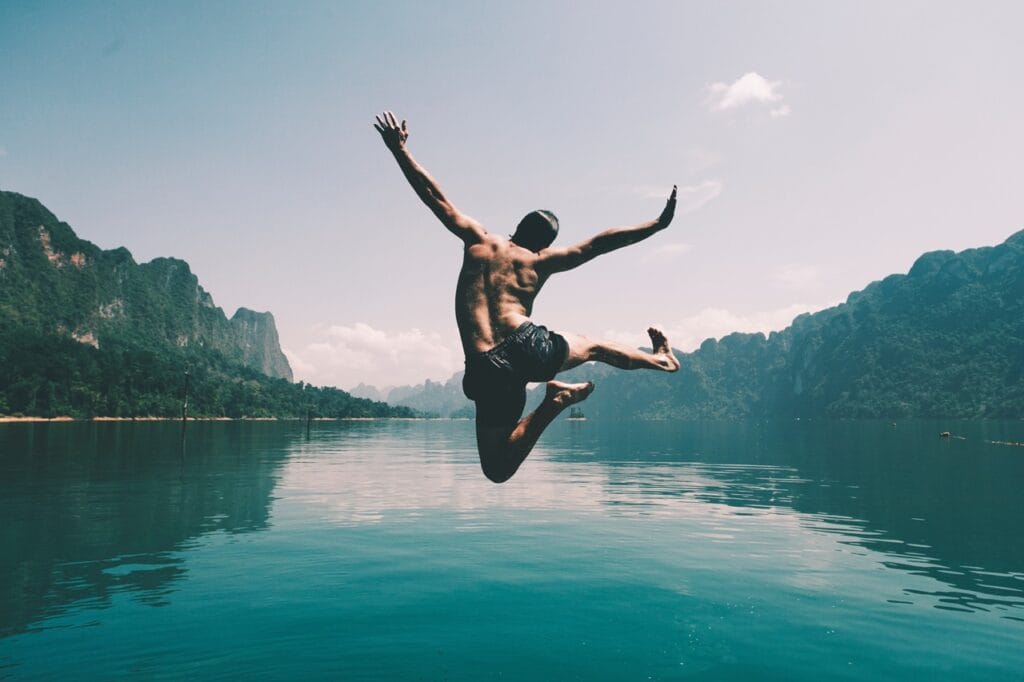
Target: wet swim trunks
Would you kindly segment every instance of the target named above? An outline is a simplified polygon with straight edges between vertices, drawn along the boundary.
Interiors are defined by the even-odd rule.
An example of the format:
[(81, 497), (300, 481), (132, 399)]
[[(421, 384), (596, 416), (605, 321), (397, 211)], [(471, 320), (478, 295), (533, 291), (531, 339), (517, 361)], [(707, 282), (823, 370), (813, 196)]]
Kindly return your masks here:
[(526, 400), (526, 385), (530, 382), (548, 381), (556, 375), (568, 354), (568, 344), (562, 335), (548, 331), (545, 327), (526, 322), (489, 351), (467, 355), (463, 388), (465, 395), (476, 402), (478, 422), (486, 426), (514, 425), (520, 419)]

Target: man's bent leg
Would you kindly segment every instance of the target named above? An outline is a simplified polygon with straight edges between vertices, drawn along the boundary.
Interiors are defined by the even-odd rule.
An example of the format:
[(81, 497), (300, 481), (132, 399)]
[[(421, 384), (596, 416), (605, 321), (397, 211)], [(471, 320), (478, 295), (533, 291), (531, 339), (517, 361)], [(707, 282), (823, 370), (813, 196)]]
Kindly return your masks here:
[(668, 340), (660, 330), (652, 327), (647, 330), (652, 342), (653, 352), (648, 352), (617, 342), (591, 339), (587, 337), (571, 334), (562, 334), (569, 346), (569, 352), (559, 371), (564, 371), (589, 361), (599, 361), (623, 369), (651, 369), (670, 372), (679, 370), (679, 362), (672, 352)]
[(545, 399), (535, 411), (511, 426), (491, 426), (481, 423), (478, 412), (477, 429), (478, 449), (482, 468), (486, 477), (493, 482), (502, 483), (511, 478), (526, 458), (547, 426), (568, 406), (585, 400), (593, 390), (594, 383), (568, 384), (556, 381), (548, 381)]

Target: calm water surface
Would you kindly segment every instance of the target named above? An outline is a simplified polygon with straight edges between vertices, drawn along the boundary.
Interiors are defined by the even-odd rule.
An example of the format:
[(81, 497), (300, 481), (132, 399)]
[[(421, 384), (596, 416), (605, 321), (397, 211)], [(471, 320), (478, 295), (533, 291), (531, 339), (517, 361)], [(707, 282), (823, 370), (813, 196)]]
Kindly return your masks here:
[[(1024, 441), (1024, 422), (949, 423), (795, 422), (774, 424), (558, 422), (511, 483), (495, 487), (478, 473), (472, 423), (439, 421), (316, 423), (309, 435), (295, 423), (211, 423), (190, 425), (184, 446), (179, 425), (159, 424), (0, 424), (0, 676), (18, 679), (211, 678), (290, 679), (547, 679), (1024, 680), (1024, 449), (987, 441)], [(944, 429), (962, 438), (939, 439)]]

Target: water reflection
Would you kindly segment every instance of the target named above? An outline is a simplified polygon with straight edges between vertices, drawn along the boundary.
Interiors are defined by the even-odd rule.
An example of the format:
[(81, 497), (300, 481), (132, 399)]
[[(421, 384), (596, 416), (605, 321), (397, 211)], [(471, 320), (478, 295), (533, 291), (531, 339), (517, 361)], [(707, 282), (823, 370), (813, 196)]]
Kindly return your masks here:
[[(611, 479), (630, 482), (643, 492), (639, 496), (674, 494), (662, 484), (655, 485), (622, 459), (643, 451), (701, 461), (692, 465), (714, 481), (688, 493), (690, 476), (681, 470), (676, 490), (701, 500), (747, 509), (789, 508), (800, 515), (803, 528), (840, 536), (839, 542), (880, 554), (883, 567), (930, 578), (942, 588), (931, 591), (907, 588), (908, 598), (931, 597), (936, 608), (1000, 612), (1007, 618), (1020, 620), (1024, 614), (1024, 510), (1019, 503), (1019, 487), (1024, 478), (1024, 460), (1015, 449), (990, 444), (992, 440), (1017, 440), (1024, 431), (1023, 423), (948, 423), (830, 422), (814, 423), (785, 422), (762, 424), (653, 424), (624, 436), (612, 425), (598, 427), (585, 435), (577, 434), (553, 457), (569, 462), (580, 461), (588, 449), (613, 472)], [(937, 434), (952, 427), (961, 439), (941, 440)]]
[[(1017, 450), (986, 444), (985, 440), (1021, 440), (1021, 423), (899, 424), (854, 422), (747, 424), (699, 423), (557, 423), (519, 475), (509, 484), (495, 487), (480, 475), (470, 422), (393, 422), (316, 423), (308, 439), (302, 424), (222, 423), (190, 425), (186, 451), (181, 451), (179, 430), (172, 424), (67, 424), (7, 425), (0, 428), (0, 543), (0, 636), (36, 627), (71, 607), (106, 606), (119, 591), (151, 605), (165, 604), (188, 571), (188, 553), (208, 533), (242, 533), (270, 528), (273, 504), (283, 503), (300, 525), (318, 522), (364, 527), (387, 523), (425, 523), (437, 514), (458, 519), (454, 533), (577, 514), (638, 521), (620, 541), (703, 556), (708, 562), (748, 562), (754, 571), (769, 565), (797, 588), (825, 590), (847, 570), (890, 603), (920, 604), (1024, 620), (1024, 512), (1018, 503), (1024, 460)], [(952, 429), (965, 440), (942, 441), (937, 432)], [(887, 583), (874, 582), (880, 569), (890, 577)]]
[(22, 631), (46, 618), (62, 613), (68, 606), (108, 605), (114, 593), (123, 591), (148, 604), (161, 605), (188, 569), (180, 553), (202, 534), (213, 532), (241, 533), (266, 528), (276, 475), (295, 435), (276, 426), (256, 424), (199, 424), (190, 426), (187, 450), (182, 451), (179, 429), (174, 424), (122, 423), (114, 424), (19, 424), (0, 427), (0, 518), (4, 519), (0, 532), (0, 636)]
[(562, 424), (551, 430), (520, 475), (507, 485), (495, 487), (479, 475), (469, 426), (440, 423), (397, 425), (366, 424), (360, 431), (301, 445), (281, 476), (283, 489), (319, 507), (338, 524), (358, 524), (419, 518), (433, 510), (458, 510), (467, 527), (485, 526), (500, 508), (709, 520), (699, 536), (713, 542), (732, 538), (736, 528), (730, 517), (754, 516), (778, 529), (793, 526), (790, 549), (802, 553), (807, 533), (824, 534), (853, 555), (872, 555), (882, 567), (932, 579), (933, 591), (908, 586), (899, 602), (927, 601), (938, 608), (997, 612), (1008, 619), (1024, 618), (1024, 512), (1017, 503), (1019, 482), (1024, 480), (1024, 457), (985, 441), (1016, 436), (1024, 424), (955, 423), (962, 440), (939, 440), (940, 425), (929, 423), (848, 422), (745, 424), (728, 423)]

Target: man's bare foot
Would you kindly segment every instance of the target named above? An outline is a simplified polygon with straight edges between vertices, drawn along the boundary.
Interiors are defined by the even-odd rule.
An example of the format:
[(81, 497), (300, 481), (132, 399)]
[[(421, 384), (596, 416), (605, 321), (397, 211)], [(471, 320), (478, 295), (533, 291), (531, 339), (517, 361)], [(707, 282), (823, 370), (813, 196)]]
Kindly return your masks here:
[(647, 332), (651, 340), (654, 355), (663, 356), (664, 363), (663, 367), (666, 371), (673, 372), (677, 371), (680, 367), (680, 363), (673, 353), (666, 337), (662, 331), (654, 327), (649, 327)]
[(546, 395), (546, 399), (563, 408), (582, 401), (586, 399), (594, 389), (594, 382), (571, 384), (552, 380), (547, 382)]

